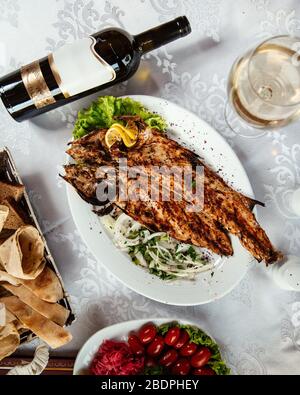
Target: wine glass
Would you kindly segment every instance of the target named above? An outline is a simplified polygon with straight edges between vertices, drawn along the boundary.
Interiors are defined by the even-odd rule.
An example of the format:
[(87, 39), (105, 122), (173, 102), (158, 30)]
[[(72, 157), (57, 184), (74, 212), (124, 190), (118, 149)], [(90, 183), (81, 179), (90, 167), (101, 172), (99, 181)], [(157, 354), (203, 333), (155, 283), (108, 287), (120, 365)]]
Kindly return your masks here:
[(236, 60), (231, 70), (228, 82), (228, 93), (229, 99), (225, 111), (225, 118), (228, 125), (234, 133), (243, 137), (254, 138), (261, 136), (270, 130), (284, 126), (300, 117), (300, 38), (283, 35), (269, 38)]

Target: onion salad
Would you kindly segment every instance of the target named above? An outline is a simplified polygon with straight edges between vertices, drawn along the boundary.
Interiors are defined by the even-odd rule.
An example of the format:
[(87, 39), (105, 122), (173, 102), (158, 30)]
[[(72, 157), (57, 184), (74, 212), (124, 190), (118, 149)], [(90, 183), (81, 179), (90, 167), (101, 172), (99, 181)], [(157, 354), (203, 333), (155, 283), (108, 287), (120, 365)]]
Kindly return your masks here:
[(198, 273), (209, 270), (214, 266), (210, 261), (208, 255), (198, 248), (188, 244), (179, 242), (163, 232), (151, 232), (133, 219), (122, 212), (119, 216), (112, 214), (101, 217), (101, 221), (112, 236), (114, 244), (122, 251), (128, 253), (135, 264), (148, 269), (150, 273), (156, 275), (164, 280), (172, 280), (180, 278), (184, 279), (193, 280)]

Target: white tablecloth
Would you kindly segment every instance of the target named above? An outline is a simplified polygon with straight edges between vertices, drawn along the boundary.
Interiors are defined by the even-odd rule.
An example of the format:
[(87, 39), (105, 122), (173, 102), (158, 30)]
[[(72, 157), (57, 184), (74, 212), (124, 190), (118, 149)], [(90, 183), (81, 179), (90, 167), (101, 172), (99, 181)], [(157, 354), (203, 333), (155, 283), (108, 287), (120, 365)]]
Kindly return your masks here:
[[(265, 209), (259, 209), (259, 218), (275, 245), (286, 253), (300, 255), (300, 220), (286, 209), (285, 196), (300, 179), (300, 143), (299, 122), (255, 140), (236, 137), (226, 126), (223, 114), (226, 101), (226, 81), (230, 67), (236, 57), (248, 47), (271, 35), (284, 34), (300, 34), (300, 3), (295, 0), (247, 0), (243, 1), (225, 0), (42, 0), (0, 0), (0, 75), (38, 58), (67, 42), (71, 42), (110, 25), (120, 26), (132, 33), (137, 33), (185, 13), (191, 21), (193, 32), (189, 37), (173, 43), (146, 56), (137, 75), (129, 81), (110, 90), (110, 94), (145, 94), (163, 97), (191, 110), (216, 128), (234, 148), (247, 171), (258, 199), (267, 203)], [(195, 321), (214, 336), (221, 345), (226, 360), (235, 374), (253, 374), (300, 373), (300, 294), (280, 290), (270, 279), (263, 264), (253, 264), (243, 281), (227, 296), (213, 303), (197, 307), (171, 307), (147, 299), (126, 288), (99, 264), (90, 254), (75, 228), (67, 203), (65, 185), (58, 175), (65, 160), (64, 150), (71, 133), (77, 110), (92, 101), (90, 97), (27, 122), (15, 123), (0, 104), (0, 145), (7, 145), (12, 152), (48, 242), (72, 299), (77, 318), (71, 329), (74, 339), (69, 345), (57, 351), (57, 355), (74, 355), (88, 337), (102, 327), (125, 320), (147, 317), (179, 317)]]

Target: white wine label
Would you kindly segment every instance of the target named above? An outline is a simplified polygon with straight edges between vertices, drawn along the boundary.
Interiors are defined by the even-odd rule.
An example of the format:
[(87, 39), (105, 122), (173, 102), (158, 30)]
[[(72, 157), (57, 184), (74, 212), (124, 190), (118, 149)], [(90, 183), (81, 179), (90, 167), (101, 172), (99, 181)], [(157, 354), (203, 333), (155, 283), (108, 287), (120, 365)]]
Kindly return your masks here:
[(22, 80), (29, 96), (37, 109), (42, 108), (48, 105), (55, 103), (56, 101), (52, 95), (47, 85), (41, 70), (40, 65), (38, 60), (32, 63), (21, 68), (21, 74)]
[(72, 44), (68, 44), (60, 48), (49, 56), (49, 63), (56, 81), (62, 92), (66, 98), (84, 92), (112, 81), (116, 78), (116, 74), (114, 70), (94, 49), (96, 39), (92, 36), (76, 41)]

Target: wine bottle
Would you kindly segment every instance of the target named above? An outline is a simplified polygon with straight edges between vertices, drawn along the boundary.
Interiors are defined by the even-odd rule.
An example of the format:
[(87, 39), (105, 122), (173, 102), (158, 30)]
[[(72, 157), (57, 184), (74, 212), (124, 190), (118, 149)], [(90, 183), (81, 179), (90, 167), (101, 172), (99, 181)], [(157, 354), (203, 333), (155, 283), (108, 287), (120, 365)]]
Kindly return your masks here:
[(22, 121), (71, 102), (105, 88), (128, 79), (136, 72), (142, 55), (159, 47), (186, 35), (192, 31), (188, 20), (184, 15), (171, 21), (137, 35), (132, 35), (119, 28), (108, 28), (71, 44), (65, 45), (49, 55), (5, 76), (0, 79), (0, 94), (5, 107), (13, 118), (18, 121)]

